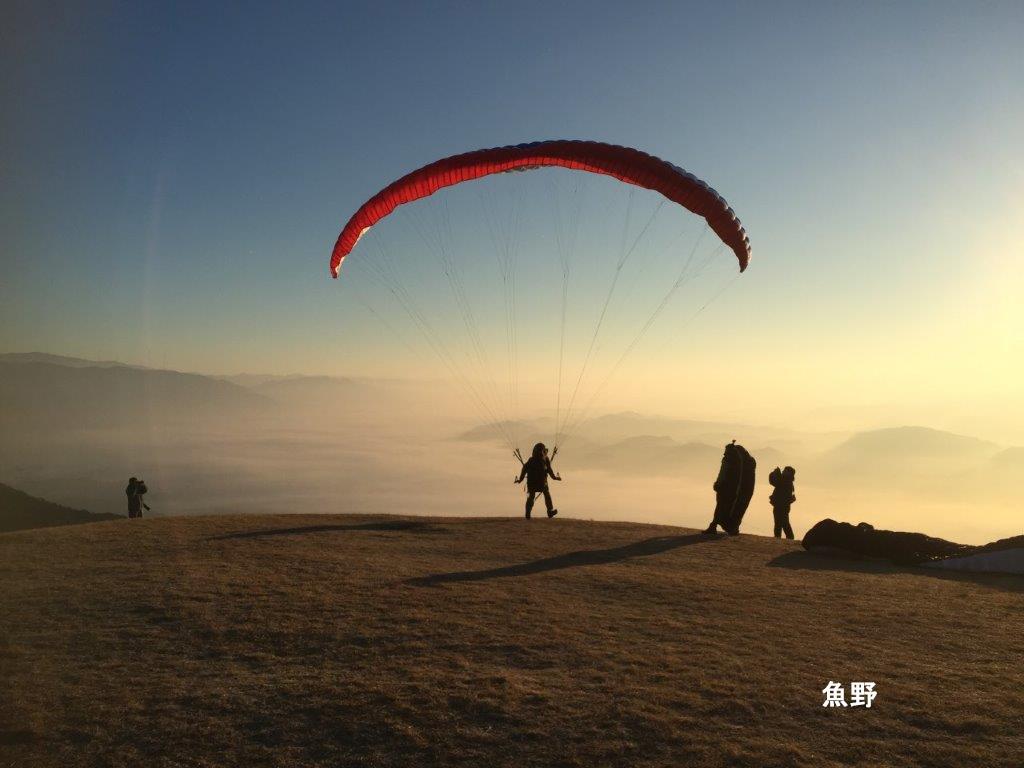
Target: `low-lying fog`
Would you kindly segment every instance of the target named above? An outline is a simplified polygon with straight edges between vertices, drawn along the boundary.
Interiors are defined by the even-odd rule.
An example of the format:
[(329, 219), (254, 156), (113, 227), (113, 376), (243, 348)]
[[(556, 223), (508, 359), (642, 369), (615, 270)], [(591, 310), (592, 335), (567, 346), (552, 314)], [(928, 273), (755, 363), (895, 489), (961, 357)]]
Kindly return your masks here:
[[(146, 479), (153, 514), (200, 514), (238, 512), (363, 513), (495, 516), (522, 515), (523, 490), (511, 482), (520, 467), (495, 432), (465, 412), (458, 396), (441, 385), (351, 379), (243, 377), (225, 379), (117, 366), (73, 365), (62, 359), (0, 361), (0, 481), (53, 501), (96, 512), (124, 512), (124, 485), (131, 474)], [(742, 528), (749, 533), (770, 534), (772, 525), (767, 474), (776, 464), (797, 467), (797, 498), (791, 517), (798, 535), (823, 517), (927, 533), (964, 542), (979, 542), (1020, 534), (1024, 450), (916, 426), (858, 432), (798, 432), (766, 427), (621, 413), (598, 416), (581, 425), (554, 461), (565, 481), (551, 484), (556, 504), (565, 516), (653, 522), (694, 527), (707, 525), (714, 503), (712, 489), (724, 443), (735, 437), (758, 459), (758, 487)], [(536, 440), (551, 441), (550, 418), (515, 425), (525, 454)]]

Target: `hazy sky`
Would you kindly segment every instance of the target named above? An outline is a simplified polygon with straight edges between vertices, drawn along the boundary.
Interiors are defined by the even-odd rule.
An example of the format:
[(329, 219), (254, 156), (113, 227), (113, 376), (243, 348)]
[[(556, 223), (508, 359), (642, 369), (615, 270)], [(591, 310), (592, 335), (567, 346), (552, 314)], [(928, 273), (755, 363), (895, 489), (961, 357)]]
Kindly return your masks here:
[[(749, 4), (615, 3), (90, 3), (5, 3), (2, 22), (0, 350), (37, 350), (210, 372), (418, 373), (407, 351), (381, 334), (367, 340), (368, 314), (328, 278), (327, 259), (338, 230), (363, 200), (402, 173), (443, 156), (470, 149), (547, 138), (589, 138), (640, 147), (706, 178), (736, 209), (751, 238), (755, 261), (679, 346), (638, 361), (621, 400), (643, 393), (661, 411), (750, 413), (773, 403), (785, 414), (827, 406), (907, 406), (950, 415), (945, 424), (1004, 438), (1024, 433), (1020, 402), (1024, 361), (1024, 7), (1021, 3)], [(686, 403), (671, 403), (682, 387)]]

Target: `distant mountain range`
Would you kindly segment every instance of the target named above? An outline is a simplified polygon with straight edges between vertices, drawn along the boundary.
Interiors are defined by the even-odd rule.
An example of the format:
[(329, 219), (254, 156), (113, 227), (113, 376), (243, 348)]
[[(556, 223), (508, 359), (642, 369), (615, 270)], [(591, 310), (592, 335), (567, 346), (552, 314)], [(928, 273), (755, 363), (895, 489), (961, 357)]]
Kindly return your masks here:
[[(411, 420), (424, 414), (436, 419), (430, 434), (448, 427), (447, 415), (460, 410), (441, 406), (439, 397), (451, 395), (450, 389), (420, 383), (327, 376), (209, 376), (39, 353), (0, 354), (0, 466), (7, 479), (40, 494), (71, 472), (80, 472), (76, 487), (97, 486), (88, 467), (97, 466), (96, 449), (108, 450), (107, 468), (174, 461), (183, 467), (199, 461), (205, 473), (215, 461), (230, 465), (237, 457), (207, 446), (202, 459), (189, 441), (206, 430), (233, 439), (245, 437), (275, 445), (283, 439), (281, 430), (312, 429), (339, 445), (371, 435), (379, 436), (379, 425), (388, 424), (396, 437), (409, 431)], [(775, 465), (794, 464), (802, 481), (843, 489), (907, 490), (941, 499), (954, 494), (964, 500), (998, 493), (1005, 499), (1021, 498), (1018, 486), (1024, 476), (1024, 447), (1008, 447), (976, 438), (919, 426), (904, 426), (849, 433), (799, 431), (776, 427), (621, 412), (593, 417), (576, 426), (559, 457), (562, 467), (638, 477), (680, 477), (703, 481), (716, 471), (725, 444), (735, 438), (749, 449), (765, 473)], [(551, 441), (555, 420), (546, 417), (503, 425), (522, 439), (525, 453), (536, 439)], [(500, 443), (500, 429), (482, 424), (459, 435), (463, 441)], [(84, 440), (85, 431), (122, 430), (119, 438)], [(173, 454), (163, 429), (145, 430), (154, 426), (172, 428), (179, 438)], [(51, 497), (64, 501), (93, 500), (64, 490)], [(258, 433), (265, 426), (279, 432)], [(106, 488), (104, 499), (117, 495)]]
[(867, 431), (856, 434), (829, 452), (830, 460), (840, 463), (869, 461), (887, 464), (911, 456), (929, 460), (974, 460), (993, 457), (1001, 448), (996, 444), (975, 438), (918, 426), (904, 426)]
[[(820, 452), (849, 436), (848, 433), (809, 433), (775, 427), (756, 426), (747, 424), (675, 418), (626, 411), (603, 415), (585, 420), (574, 427), (565, 442), (572, 442), (575, 452), (582, 443), (603, 445), (609, 447), (620, 443), (623, 450), (629, 450), (629, 441), (642, 438), (645, 442), (631, 446), (641, 451), (660, 440), (660, 448), (664, 450), (690, 445), (713, 446), (720, 458), (722, 447), (735, 438), (749, 448), (770, 445), (781, 454), (804, 455)], [(553, 420), (549, 418), (505, 423), (509, 430), (516, 433), (551, 437), (554, 427)], [(472, 441), (496, 440), (500, 432), (492, 425), (480, 425), (462, 434), (462, 439)]]
[(4, 484), (0, 483), (0, 533), (27, 529), (77, 524), (107, 520), (121, 519), (121, 516), (113, 514), (96, 514), (83, 510), (74, 509), (37, 498)]
[[(811, 433), (720, 422), (674, 419), (623, 411), (590, 420), (578, 426), (559, 458), (565, 468), (594, 470), (637, 476), (668, 476), (697, 479), (706, 478), (716, 472), (724, 444), (734, 437), (747, 447), (765, 473), (776, 465), (792, 464), (799, 467), (802, 480), (838, 487), (876, 490), (898, 490), (964, 499), (979, 494), (1021, 495), (1018, 478), (1024, 477), (1024, 447), (1004, 448), (992, 442), (925, 427), (905, 426), (853, 433)], [(549, 438), (553, 427), (549, 419), (512, 424), (517, 432)], [(498, 431), (492, 425), (481, 425), (461, 435), (469, 441), (499, 441)]]
[[(905, 426), (860, 432), (813, 460), (813, 467), (817, 476), (828, 482), (843, 485), (852, 484), (871, 487), (901, 487), (912, 490), (924, 486), (947, 487), (946, 493), (963, 493), (968, 488), (990, 486), (997, 480), (996, 464), (1002, 448), (996, 444), (975, 438), (923, 427)], [(1009, 450), (1004, 460), (1012, 463), (1013, 449)]]
[(135, 425), (188, 422), (198, 426), (211, 419), (264, 412), (273, 406), (272, 401), (244, 387), (200, 375), (116, 365), (88, 366), (29, 361), (12, 362), (0, 360), (0, 423), (10, 428), (23, 427), (29, 429), (123, 428)]
[(326, 415), (394, 408), (397, 401), (428, 400), (433, 394), (429, 385), (393, 380), (321, 376), (244, 374), (217, 376), (156, 369), (110, 361), (99, 362), (72, 357), (33, 352), (0, 354), (0, 424), (72, 429), (87, 428), (118, 428), (141, 424), (207, 425), (236, 417), (255, 418), (273, 416), (295, 418), (298, 412)]
[(73, 357), (34, 352), (27, 353), (0, 353), (0, 363), (43, 363), (76, 368), (87, 367), (110, 368), (125, 368), (146, 369), (145, 366), (131, 365), (115, 361), (96, 361)]
[(993, 465), (1002, 470), (1021, 473), (1017, 477), (1024, 478), (1024, 447), (1011, 447), (1003, 450), (993, 456), (991, 460)]

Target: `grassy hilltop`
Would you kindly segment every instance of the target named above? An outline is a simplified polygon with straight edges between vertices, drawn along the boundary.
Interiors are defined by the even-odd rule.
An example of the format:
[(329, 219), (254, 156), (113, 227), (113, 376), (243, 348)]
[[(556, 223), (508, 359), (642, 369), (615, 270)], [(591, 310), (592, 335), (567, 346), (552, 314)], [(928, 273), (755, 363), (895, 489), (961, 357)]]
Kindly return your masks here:
[[(680, 528), (567, 520), (384, 518), (345, 516), (238, 516), (122, 521), (0, 535), (0, 766), (605, 766), (832, 765), (1019, 766), (1024, 750), (1024, 673), (1020, 655), (1024, 626), (1024, 580), (1006, 577), (947, 575), (811, 556), (792, 543), (751, 536), (708, 540)], [(875, 681), (878, 694), (872, 709), (823, 709), (821, 689), (830, 681)]]

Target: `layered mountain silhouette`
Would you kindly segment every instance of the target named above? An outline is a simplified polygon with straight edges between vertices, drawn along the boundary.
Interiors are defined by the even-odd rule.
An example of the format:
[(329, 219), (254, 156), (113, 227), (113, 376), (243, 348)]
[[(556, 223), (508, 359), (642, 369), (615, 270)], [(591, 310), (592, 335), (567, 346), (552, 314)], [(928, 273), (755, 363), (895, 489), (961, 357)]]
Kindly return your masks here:
[[(323, 492), (326, 498), (347, 498), (354, 492), (378, 493), (374, 484), (401, 458), (408, 482), (453, 488), (496, 458), (503, 431), (486, 424), (460, 433), (452, 414), (466, 415), (463, 404), (443, 401), (451, 389), (427, 383), (325, 376), (210, 376), (38, 353), (0, 354), (0, 480), (62, 503), (119, 513), (127, 475), (142, 473), (161, 491), (161, 513), (231, 508), (240, 503), (269, 504), (271, 499), (313, 498), (328, 477), (338, 484)], [(1017, 504), (1022, 497), (1024, 447), (1009, 447), (968, 436), (914, 425), (850, 433), (806, 432), (776, 427), (620, 412), (591, 418), (578, 425), (557, 459), (566, 471), (587, 470), (613, 478), (673, 479), (690, 488), (710, 489), (725, 443), (736, 437), (757, 459), (762, 481), (774, 465), (796, 465), (800, 486), (836, 491), (831, 500), (851, 500), (858, 493), (910, 492), (915, 499), (977, 510), (977, 503)], [(555, 420), (549, 416), (505, 425), (527, 451), (535, 440), (551, 441)], [(461, 439), (469, 452), (454, 462), (426, 459), (435, 445), (443, 458), (452, 438)], [(409, 459), (404, 442), (414, 435), (424, 458)], [(442, 481), (436, 475), (438, 465), (447, 473)], [(815, 497), (801, 493), (801, 503)]]
[(7, 532), (19, 530), (85, 523), (117, 519), (122, 516), (112, 514), (96, 514), (83, 510), (70, 508), (35, 497), (0, 482), (0, 532)]
[[(698, 442), (680, 443), (667, 436), (642, 435), (617, 441), (607, 445), (591, 444), (575, 448), (566, 460), (566, 466), (626, 473), (636, 475), (656, 475), (663, 476), (678, 475), (704, 480), (716, 472), (723, 453), (723, 445)], [(767, 465), (783, 461), (781, 452), (773, 448), (762, 447), (753, 451), (759, 462)]]
[(0, 353), (0, 363), (43, 363), (76, 368), (87, 367), (110, 368), (114, 367), (125, 368), (146, 369), (145, 366), (132, 365), (116, 361), (97, 361), (74, 357), (36, 352), (26, 353)]
[(913, 485), (945, 479), (948, 484), (983, 481), (977, 474), (990, 471), (1001, 448), (997, 444), (971, 437), (918, 426), (905, 426), (857, 433), (816, 459), (814, 465), (817, 473), (832, 482), (884, 485)]
[(272, 401), (257, 393), (240, 386), (201, 375), (114, 365), (104, 367), (57, 364), (46, 362), (0, 362), (0, 423), (10, 428), (60, 429), (125, 427), (140, 424), (190, 421), (198, 423), (214, 416), (257, 414), (272, 407)]

